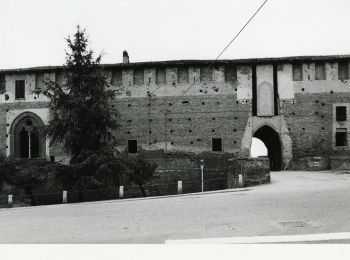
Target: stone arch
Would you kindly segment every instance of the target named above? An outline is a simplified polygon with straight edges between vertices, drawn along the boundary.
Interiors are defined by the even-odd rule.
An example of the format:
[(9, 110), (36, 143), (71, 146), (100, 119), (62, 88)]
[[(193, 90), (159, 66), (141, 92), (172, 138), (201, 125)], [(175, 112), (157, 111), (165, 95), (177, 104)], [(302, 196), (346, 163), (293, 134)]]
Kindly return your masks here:
[(273, 171), (277, 171), (281, 170), (282, 166), (282, 144), (280, 136), (278, 132), (275, 128), (267, 124), (264, 124), (258, 128), (253, 132), (252, 137), (254, 137), (260, 139), (265, 145), (268, 151), (268, 155), (270, 162), (270, 169)]
[(46, 158), (46, 139), (44, 134), (45, 126), (41, 118), (37, 115), (31, 112), (24, 112), (16, 117), (13, 121), (10, 128), (10, 157), (15, 158), (31, 159), (40, 158)]

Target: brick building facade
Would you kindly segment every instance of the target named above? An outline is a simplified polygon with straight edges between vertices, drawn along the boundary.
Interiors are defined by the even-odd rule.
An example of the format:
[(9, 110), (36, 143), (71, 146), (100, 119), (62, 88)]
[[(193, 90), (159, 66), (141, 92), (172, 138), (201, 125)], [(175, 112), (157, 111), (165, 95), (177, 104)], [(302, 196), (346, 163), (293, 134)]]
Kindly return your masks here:
[[(272, 170), (288, 169), (304, 158), (317, 156), (326, 158), (350, 155), (349, 133), (350, 129), (350, 93), (349, 66), (350, 56), (322, 56), (252, 59), (209, 61), (211, 60), (195, 60), (130, 63), (125, 52), (122, 64), (103, 64), (110, 78), (111, 88), (121, 89), (122, 93), (112, 105), (118, 113), (121, 126), (116, 133), (120, 151), (131, 154), (136, 153), (141, 149), (150, 154), (178, 154), (203, 156), (208, 154), (217, 157), (249, 157), (252, 137), (260, 138), (267, 147)], [(49, 142), (42, 137), (42, 130), (49, 120), (48, 100), (44, 97), (35, 95), (32, 91), (43, 86), (42, 81), (49, 78), (61, 84), (64, 80), (62, 73), (63, 66), (0, 70), (0, 152), (9, 157), (40, 158), (51, 158), (64, 162), (67, 158), (60, 146), (49, 147)]]

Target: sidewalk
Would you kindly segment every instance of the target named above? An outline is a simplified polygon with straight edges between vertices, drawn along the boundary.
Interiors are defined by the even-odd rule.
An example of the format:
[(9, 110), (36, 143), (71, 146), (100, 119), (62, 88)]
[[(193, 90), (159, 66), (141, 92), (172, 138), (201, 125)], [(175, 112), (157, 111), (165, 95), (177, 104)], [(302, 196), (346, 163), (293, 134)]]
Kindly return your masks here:
[(329, 233), (315, 234), (297, 235), (275, 236), (259, 236), (237, 237), (214, 238), (196, 239), (174, 240), (166, 240), (164, 244), (248, 244), (283, 243), (350, 243), (350, 232), (342, 232), (340, 233)]

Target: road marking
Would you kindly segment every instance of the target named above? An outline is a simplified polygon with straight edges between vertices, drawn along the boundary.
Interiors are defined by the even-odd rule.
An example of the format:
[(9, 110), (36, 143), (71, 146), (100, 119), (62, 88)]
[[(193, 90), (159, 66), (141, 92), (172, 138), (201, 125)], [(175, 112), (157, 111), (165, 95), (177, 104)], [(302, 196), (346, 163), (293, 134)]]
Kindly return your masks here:
[(299, 243), (316, 241), (321, 242), (336, 240), (350, 240), (350, 232), (341, 232), (339, 233), (330, 233), (314, 234), (298, 235), (276, 236), (267, 236), (235, 237), (213, 238), (195, 239), (173, 240), (166, 240), (165, 243), (168, 244), (246, 244), (269, 243), (278, 243), (301, 242)]

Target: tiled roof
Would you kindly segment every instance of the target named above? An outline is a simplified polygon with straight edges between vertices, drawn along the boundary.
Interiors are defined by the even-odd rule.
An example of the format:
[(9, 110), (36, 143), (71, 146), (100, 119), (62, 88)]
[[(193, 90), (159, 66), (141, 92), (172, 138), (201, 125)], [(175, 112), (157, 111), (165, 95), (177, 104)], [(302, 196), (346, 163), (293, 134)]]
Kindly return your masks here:
[[(170, 66), (193, 65), (208, 65), (214, 62), (216, 64), (256, 64), (271, 63), (294, 62), (301, 62), (324, 61), (330, 61), (343, 60), (350, 59), (350, 55), (326, 55), (322, 56), (301, 56), (283, 57), (261, 58), (238, 59), (214, 60), (177, 60), (159, 61), (141, 62), (127, 63), (105, 64), (100, 65), (107, 68), (118, 68), (139, 67)], [(5, 73), (38, 72), (48, 72), (52, 71), (61, 70), (65, 68), (65, 66), (42, 66), (38, 67), (21, 68), (9, 69), (0, 69), (0, 73)]]

